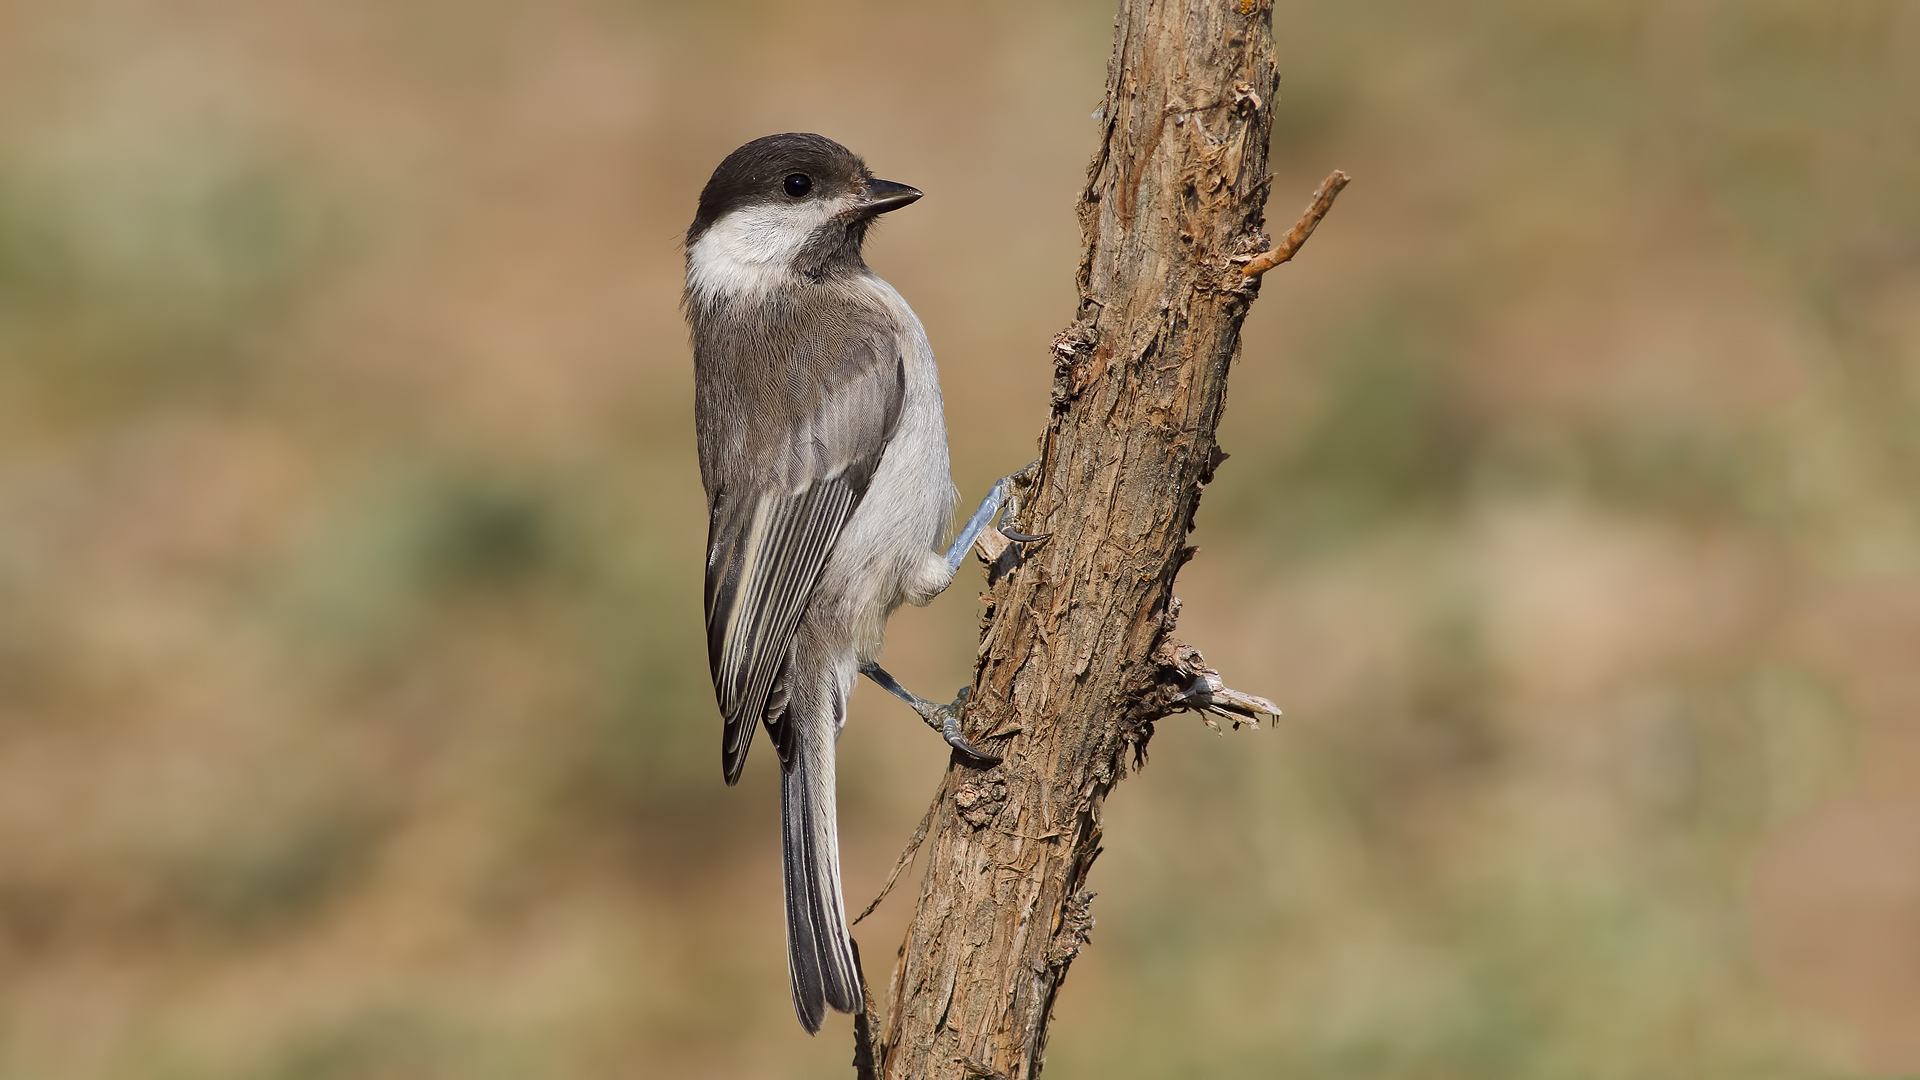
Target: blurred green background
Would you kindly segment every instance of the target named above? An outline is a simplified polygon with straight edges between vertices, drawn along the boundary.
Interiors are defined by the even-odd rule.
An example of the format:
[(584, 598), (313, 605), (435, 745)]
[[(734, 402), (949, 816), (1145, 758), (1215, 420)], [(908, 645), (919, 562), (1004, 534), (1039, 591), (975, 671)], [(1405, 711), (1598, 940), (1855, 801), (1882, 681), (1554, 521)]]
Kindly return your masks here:
[[(823, 131), (929, 197), (876, 232), (869, 256), (921, 313), (940, 357), (963, 497), (1032, 457), (1079, 248), (1071, 207), (1096, 136), (1112, 5), (397, 0), (8, 0), (0, 5), (0, 1077), (45, 1080), (847, 1076), (847, 1023), (806, 1039), (786, 1000), (773, 774), (762, 756), (727, 790), (698, 630), (702, 528), (676, 247), (706, 174), (733, 145), (774, 130)], [(1283, 228), (1333, 166), (1357, 178), (1300, 260), (1269, 276), (1233, 377), (1224, 466), (1201, 512), (1181, 629), (1239, 687), (1282, 703), (1280, 728), (1217, 738), (1188, 716), (1163, 722), (1149, 767), (1114, 792), (1090, 947), (1064, 988), (1048, 1053), (1052, 1077), (1543, 1078), (1842, 1078), (1920, 1073), (1920, 6), (1895, 0), (1391, 0), (1323, 5), (1280, 0), (1273, 224)], [(841, 750), (848, 903), (870, 898), (917, 820), (948, 755), (916, 718), (865, 688)], [(977, 611), (966, 577), (944, 599), (895, 619), (888, 666), (938, 697), (968, 679)], [(856, 931), (883, 980), (912, 889)]]

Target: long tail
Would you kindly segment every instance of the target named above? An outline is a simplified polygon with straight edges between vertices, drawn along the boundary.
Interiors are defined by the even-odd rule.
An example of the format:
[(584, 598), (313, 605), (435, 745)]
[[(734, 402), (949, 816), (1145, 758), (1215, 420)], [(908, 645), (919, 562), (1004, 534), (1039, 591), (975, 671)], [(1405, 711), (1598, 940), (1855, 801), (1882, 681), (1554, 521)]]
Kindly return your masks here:
[(830, 715), (788, 716), (796, 724), (792, 769), (782, 771), (784, 874), (791, 988), (798, 1019), (810, 1034), (819, 1031), (828, 1005), (847, 1013), (861, 1006), (862, 991), (853, 956), (840, 881), (835, 794), (835, 740), (844, 717), (844, 693), (836, 686), (821, 704), (832, 710)]

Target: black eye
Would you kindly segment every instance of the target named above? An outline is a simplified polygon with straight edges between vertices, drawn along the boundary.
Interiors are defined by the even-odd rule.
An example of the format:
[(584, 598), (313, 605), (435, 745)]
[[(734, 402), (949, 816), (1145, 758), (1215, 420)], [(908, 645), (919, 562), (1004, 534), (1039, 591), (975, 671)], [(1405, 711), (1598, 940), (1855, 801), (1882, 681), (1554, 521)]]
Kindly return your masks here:
[(800, 198), (806, 196), (812, 188), (812, 181), (806, 174), (795, 173), (787, 176), (784, 181), (784, 188), (789, 197)]

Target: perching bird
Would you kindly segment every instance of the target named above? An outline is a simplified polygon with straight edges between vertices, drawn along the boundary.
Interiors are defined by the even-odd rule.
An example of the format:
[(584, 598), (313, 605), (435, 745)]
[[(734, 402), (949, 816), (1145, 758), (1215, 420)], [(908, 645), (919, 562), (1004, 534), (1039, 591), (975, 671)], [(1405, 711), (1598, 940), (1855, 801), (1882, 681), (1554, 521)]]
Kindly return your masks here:
[(864, 673), (910, 704), (962, 752), (994, 762), (962, 739), (956, 709), (912, 696), (875, 664), (888, 615), (902, 603), (925, 604), (946, 588), (975, 537), (1002, 510), (1009, 482), (997, 484), (945, 556), (935, 550), (955, 502), (937, 370), (924, 328), (900, 295), (862, 262), (862, 244), (873, 218), (921, 198), (917, 189), (875, 178), (858, 156), (819, 134), (779, 134), (756, 139), (728, 155), (707, 182), (686, 239), (685, 310), (693, 336), (699, 457), (709, 510), (705, 601), (710, 667), (724, 726), (723, 767), (729, 785), (739, 778), (757, 725), (765, 724), (781, 762), (786, 913), (791, 984), (797, 1015), (808, 1032), (818, 1031), (827, 1006), (852, 1012), (862, 1000), (840, 886), (835, 805), (835, 748), (857, 672)]

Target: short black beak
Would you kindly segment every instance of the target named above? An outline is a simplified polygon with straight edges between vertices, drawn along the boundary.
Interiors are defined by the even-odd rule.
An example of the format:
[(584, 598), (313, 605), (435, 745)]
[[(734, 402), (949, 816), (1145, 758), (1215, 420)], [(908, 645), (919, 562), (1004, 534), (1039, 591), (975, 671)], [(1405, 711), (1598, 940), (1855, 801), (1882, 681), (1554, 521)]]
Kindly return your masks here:
[(873, 179), (866, 182), (859, 210), (863, 215), (870, 216), (886, 213), (903, 207), (919, 199), (923, 193), (913, 187), (885, 180)]

